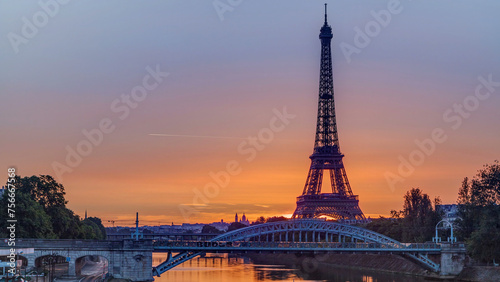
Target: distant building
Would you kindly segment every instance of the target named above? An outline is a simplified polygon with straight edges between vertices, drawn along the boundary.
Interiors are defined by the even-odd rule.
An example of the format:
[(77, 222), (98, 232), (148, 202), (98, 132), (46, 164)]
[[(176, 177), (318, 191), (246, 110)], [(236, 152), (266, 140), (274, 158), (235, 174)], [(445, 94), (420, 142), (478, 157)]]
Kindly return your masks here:
[(443, 214), (442, 219), (451, 222), (455, 221), (458, 217), (458, 207), (460, 207), (456, 204), (449, 204), (445, 205), (436, 205), (436, 211), (441, 213)]
[(238, 215), (236, 212), (235, 217), (235, 222), (238, 222), (248, 226), (250, 225), (250, 223), (249, 221), (243, 212), (243, 215), (239, 221), (238, 219)]
[(190, 224), (188, 223), (182, 223), (182, 229), (185, 231), (190, 231), (194, 233), (201, 233), (201, 231), (203, 227), (205, 224), (201, 223)]
[(210, 224), (209, 225), (216, 228), (221, 231), (227, 231), (228, 227), (229, 227), (229, 223), (225, 223), (221, 218), (221, 221), (219, 222), (214, 222)]
[[(221, 231), (227, 231), (230, 224), (221, 219), (220, 221), (211, 223), (183, 223), (179, 225), (174, 225), (173, 221), (170, 225), (149, 226), (145, 225), (139, 227), (139, 231), (143, 232), (145, 234), (187, 234), (185, 233), (193, 234), (197, 234), (202, 232), (203, 226), (208, 225), (216, 228)], [(117, 226), (115, 227), (106, 227), (108, 238), (112, 238), (115, 239), (119, 237), (121, 238), (125, 233), (129, 238), (131, 233), (135, 231), (135, 227), (129, 227)], [(248, 226), (250, 224), (244, 213), (240, 220), (239, 216), (238, 218), (239, 222)]]
[(247, 226), (251, 224), (250, 223), (248, 219), (246, 218), (245, 214), (243, 214), (242, 219), (241, 218), (240, 223), (247, 225)]

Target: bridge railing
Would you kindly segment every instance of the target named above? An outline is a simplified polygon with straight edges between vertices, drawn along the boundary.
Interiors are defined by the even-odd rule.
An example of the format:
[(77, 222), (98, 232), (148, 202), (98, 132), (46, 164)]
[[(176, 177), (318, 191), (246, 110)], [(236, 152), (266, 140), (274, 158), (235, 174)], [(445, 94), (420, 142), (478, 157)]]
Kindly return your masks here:
[[(68, 239), (16, 239), (16, 247), (21, 248), (50, 249), (79, 250), (83, 250), (87, 249), (92, 250), (103, 250), (127, 248), (134, 248), (143, 247), (149, 249), (152, 247), (152, 240), (144, 240), (136, 241), (131, 239), (118, 241), (98, 240), (69, 239)], [(0, 240), (0, 248), (10, 248), (4, 240)]]
[(274, 242), (252, 241), (156, 241), (153, 246), (158, 249), (179, 248), (186, 248), (199, 249), (219, 247), (226, 248), (268, 248), (277, 249), (277, 248), (290, 249), (367, 249), (420, 250), (424, 249), (431, 250), (439, 250), (441, 247), (437, 244), (429, 243), (411, 244), (395, 245), (376, 243), (354, 242)]

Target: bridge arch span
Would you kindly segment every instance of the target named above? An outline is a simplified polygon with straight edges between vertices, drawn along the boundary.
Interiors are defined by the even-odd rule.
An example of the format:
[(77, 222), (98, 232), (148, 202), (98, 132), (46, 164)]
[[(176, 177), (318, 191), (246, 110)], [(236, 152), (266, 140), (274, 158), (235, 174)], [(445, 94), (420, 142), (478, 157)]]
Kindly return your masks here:
[[(321, 241), (332, 242), (330, 235), (337, 235), (337, 238), (343, 237), (347, 237), (367, 243), (376, 243), (388, 249), (405, 249), (406, 245), (393, 239), (373, 231), (364, 228), (318, 219), (295, 219), (284, 221), (267, 223), (246, 227), (220, 235), (209, 240), (213, 242), (224, 241), (228, 242), (247, 241), (253, 240), (261, 242), (264, 235), (268, 241), (267, 235), (273, 235), (271, 241), (281, 240), (296, 242), (319, 242)], [(186, 251), (173, 256), (169, 253), (167, 260), (159, 265), (153, 268), (153, 273), (158, 276), (172, 268), (202, 254), (200, 251)], [(415, 259), (421, 260), (419, 257)], [(435, 268), (439, 266), (431, 266)], [(432, 262), (427, 263), (432, 264)]]
[[(404, 247), (402, 243), (391, 238), (370, 230), (363, 228), (330, 221), (314, 219), (297, 219), (293, 220), (274, 222), (256, 225), (243, 228), (226, 233), (213, 238), (209, 241), (233, 241), (248, 240), (262, 235), (286, 233), (287, 232), (315, 232), (327, 234), (333, 234), (353, 238), (364, 242), (373, 243), (377, 243), (389, 246), (393, 248)], [(310, 239), (315, 240), (315, 236)], [(309, 241), (307, 240), (299, 240), (302, 241)]]
[(58, 264), (67, 264), (66, 259), (66, 257), (59, 254), (44, 254), (35, 258), (35, 267), (39, 268), (43, 268), (47, 266), (47, 265)]
[[(77, 276), (86, 275), (103, 275), (109, 272), (109, 264), (110, 260), (106, 256), (98, 255), (83, 255), (76, 258), (75, 261), (75, 272)], [(85, 272), (85, 274), (83, 270), (87, 265), (88, 267)]]
[[(28, 258), (25, 256), (21, 254), (17, 254), (14, 259), (17, 261), (21, 261), (22, 265), (21, 266), (22, 268), (26, 268), (28, 265)], [(11, 259), (7, 256), (0, 256), (0, 261), (5, 262), (9, 262), (10, 260)]]

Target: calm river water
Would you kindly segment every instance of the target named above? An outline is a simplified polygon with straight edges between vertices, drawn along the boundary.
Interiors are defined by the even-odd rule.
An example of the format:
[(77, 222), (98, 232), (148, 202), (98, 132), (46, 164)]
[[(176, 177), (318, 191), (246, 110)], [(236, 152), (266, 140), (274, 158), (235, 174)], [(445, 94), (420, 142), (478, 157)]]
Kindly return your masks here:
[[(283, 265), (261, 265), (252, 263), (251, 259), (243, 258), (230, 258), (226, 255), (225, 257), (216, 257), (196, 258), (185, 263), (165, 273), (160, 277), (155, 278), (155, 281), (164, 282), (170, 281), (181, 282), (231, 282), (241, 281), (245, 282), (258, 281), (329, 281), (342, 282), (346, 281), (355, 282), (420, 282), (425, 281), (422, 277), (416, 277), (383, 273), (371, 272), (330, 267), (313, 274), (308, 274), (303, 271), (289, 268)], [(167, 255), (160, 253), (153, 253), (153, 265), (157, 265), (164, 261)]]

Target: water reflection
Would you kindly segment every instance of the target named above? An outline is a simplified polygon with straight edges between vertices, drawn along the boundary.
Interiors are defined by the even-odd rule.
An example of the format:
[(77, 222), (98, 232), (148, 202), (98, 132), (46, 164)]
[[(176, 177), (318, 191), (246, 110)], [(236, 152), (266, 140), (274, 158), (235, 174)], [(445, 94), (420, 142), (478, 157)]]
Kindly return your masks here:
[(253, 264), (255, 272), (255, 277), (257, 281), (273, 281), (277, 280), (281, 281), (292, 280), (294, 279), (298, 281), (301, 281), (295, 270), (288, 268), (284, 265), (280, 266), (266, 265), (259, 265)]
[[(364, 271), (334, 267), (327, 265), (320, 266), (314, 273), (309, 273), (303, 269), (298, 268), (296, 269), (290, 266), (280, 265), (254, 264), (249, 258), (241, 257), (231, 257), (226, 254), (201, 258), (199, 257), (186, 262), (165, 273), (160, 277), (156, 277), (154, 281), (167, 282), (165, 281), (188, 282), (198, 281), (207, 282), (226, 282), (239, 281), (243, 282), (264, 281), (325, 281), (342, 282), (346, 281), (355, 282), (419, 282), (426, 281), (421, 277), (417, 277), (370, 271)], [(153, 265), (157, 265), (164, 261), (168, 254), (157, 253), (153, 253)]]

